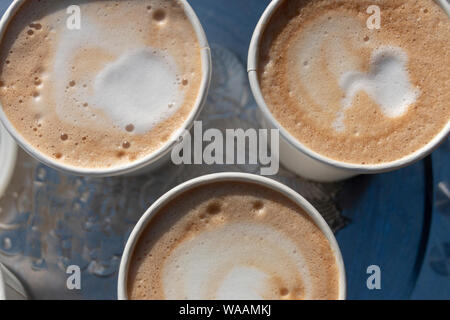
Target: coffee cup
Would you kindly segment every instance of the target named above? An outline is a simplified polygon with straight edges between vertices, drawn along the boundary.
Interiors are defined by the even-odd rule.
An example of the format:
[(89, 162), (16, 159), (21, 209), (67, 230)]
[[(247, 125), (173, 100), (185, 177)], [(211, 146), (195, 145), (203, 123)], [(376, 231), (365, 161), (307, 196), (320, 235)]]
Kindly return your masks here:
[[(441, 142), (447, 137), (450, 131), (450, 120), (443, 126), (441, 130), (414, 151), (401, 156), (397, 159), (375, 163), (359, 163), (340, 160), (318, 151), (295, 137), (274, 115), (262, 90), (260, 75), (261, 70), (260, 58), (262, 50), (262, 43), (265, 31), (271, 24), (271, 19), (284, 4), (290, 1), (274, 0), (269, 5), (258, 22), (251, 41), (248, 58), (248, 73), (252, 91), (258, 105), (264, 117), (265, 127), (280, 130), (280, 141), (279, 158), (281, 163), (288, 169), (302, 177), (313, 180), (324, 182), (343, 180), (361, 174), (372, 174), (392, 171), (409, 165), (425, 157), (438, 147)], [(436, 2), (449, 14), (450, 5), (444, 0)], [(369, 37), (365, 37), (361, 42), (368, 41)], [(309, 66), (305, 60), (305, 68)], [(322, 146), (328, 142), (322, 141)], [(435, 69), (441, 68), (436, 64)], [(427, 14), (429, 10), (423, 9)], [(294, 117), (289, 112), (289, 117)], [(317, 134), (312, 131), (311, 135)], [(338, 143), (335, 148), (339, 149)], [(324, 85), (325, 90), (328, 86)]]
[[(296, 299), (295, 290), (303, 291), (298, 295), (309, 300), (307, 292), (314, 290), (295, 286), (295, 281), (284, 281), (283, 277), (293, 271), (290, 267), (283, 268), (293, 261), (280, 261), (286, 252), (294, 255), (298, 253), (284, 237), (297, 240), (299, 248), (303, 245), (309, 248), (301, 251), (302, 261), (314, 261), (297, 270), (309, 270), (318, 274), (327, 285), (312, 281), (309, 285), (321, 287), (325, 296), (333, 292), (333, 299), (346, 299), (346, 285), (344, 265), (339, 247), (331, 230), (317, 210), (300, 195), (288, 187), (271, 179), (251, 174), (237, 173), (217, 173), (196, 178), (179, 185), (158, 199), (145, 213), (138, 222), (129, 237), (121, 261), (118, 280), (118, 298), (123, 301), (138, 292), (145, 295), (153, 293), (151, 288), (145, 285), (146, 277), (153, 278), (167, 270), (166, 278), (156, 280), (156, 283), (166, 283), (164, 288), (152, 288), (163, 292), (154, 292), (158, 298), (171, 299), (248, 299), (265, 297), (260, 291), (268, 291), (267, 295), (274, 300), (273, 292), (264, 286), (275, 285), (275, 299), (287, 298)], [(285, 204), (284, 200), (289, 201), (287, 207), (298, 207), (311, 223), (309, 231), (278, 233), (285, 226), (298, 224), (297, 213), (289, 219), (284, 216), (277, 216)], [(248, 220), (240, 220), (233, 224), (233, 215), (240, 211), (244, 212), (247, 204), (252, 214), (256, 214), (259, 222), (269, 221), (269, 226), (276, 219), (280, 219), (269, 228), (261, 228), (259, 223), (245, 230)], [(180, 226), (183, 234), (175, 238), (179, 243), (175, 245), (165, 238)], [(311, 252), (325, 247), (327, 251), (320, 254), (322, 261), (309, 260)], [(206, 229), (204, 234), (195, 223), (188, 222), (184, 227), (185, 219), (197, 218), (197, 213), (202, 224)], [(140, 271), (136, 273), (136, 266), (150, 257), (154, 259), (150, 265), (140, 265)], [(241, 191), (248, 196), (245, 200), (253, 203), (238, 204)], [(195, 213), (179, 209), (186, 204), (194, 209)], [(320, 234), (323, 240), (312, 240), (308, 236)], [(218, 195), (217, 199), (211, 201), (207, 193)], [(254, 200), (252, 192), (261, 195), (261, 200)], [(187, 283), (191, 284), (193, 292), (187, 293), (190, 289), (182, 286)], [(283, 204), (277, 209), (270, 209), (274, 203)], [(215, 289), (213, 294), (202, 286)], [(221, 192), (226, 188), (231, 187), (232, 192)], [(284, 225), (281, 229), (276, 228), (277, 223)], [(329, 262), (332, 267), (328, 268), (323, 266)], [(326, 274), (332, 272), (333, 276), (329, 278)], [(168, 209), (173, 203), (175, 210)], [(211, 286), (203, 284), (214, 281)], [(241, 210), (236, 210), (231, 206), (237, 206)], [(206, 212), (201, 213), (203, 204)], [(261, 241), (261, 247), (255, 244)], [(161, 253), (165, 258), (157, 257)], [(210, 230), (207, 223), (213, 226)], [(239, 292), (232, 291), (237, 287)], [(162, 251), (158, 251), (160, 243)], [(240, 184), (246, 184), (241, 189)], [(303, 279), (305, 284), (309, 279)], [(129, 289), (132, 281), (133, 288)], [(197, 204), (196, 197), (200, 198)]]
[[(100, 64), (104, 68), (94, 82), (89, 80), (83, 85), (74, 81), (70, 81), (56, 93), (50, 91), (47, 81), (50, 73), (43, 67), (40, 75), (36, 75), (35, 82), (34, 102), (27, 102), (22, 95), (21, 89), (11, 93), (12, 101), (8, 98), (8, 90), (15, 90), (16, 82), (2, 79), (2, 107), (0, 107), (0, 120), (17, 143), (29, 154), (41, 162), (53, 168), (69, 174), (84, 176), (100, 177), (135, 174), (156, 169), (170, 160), (170, 153), (173, 147), (179, 142), (179, 138), (185, 130), (189, 130), (201, 111), (206, 99), (210, 83), (211, 65), (210, 49), (201, 24), (192, 8), (186, 0), (179, 1), (165, 10), (164, 4), (157, 1), (150, 1), (148, 6), (140, 10), (132, 6), (148, 5), (142, 2), (129, 2), (130, 8), (121, 11), (105, 2), (94, 4), (106, 8), (98, 8), (99, 12), (105, 10), (104, 18), (99, 15), (99, 20), (95, 21), (96, 8), (90, 8), (91, 1), (83, 1), (67, 2), (72, 5), (66, 9), (63, 2), (50, 4), (58, 6), (57, 10), (61, 16), (53, 22), (51, 16), (46, 16), (44, 8), (43, 19), (49, 19), (49, 24), (29, 22), (28, 34), (22, 35), (15, 24), (9, 31), (9, 26), (18, 20), (17, 16), (27, 4), (32, 2), (24, 0), (15, 0), (6, 11), (0, 22), (0, 31), (1, 45), (6, 47), (5, 38), (12, 32), (17, 32), (29, 43), (33, 44), (33, 37), (39, 37), (41, 32), (46, 32), (44, 39), (52, 41), (52, 48), (59, 48), (54, 43), (64, 46), (58, 42), (55, 29), (63, 30), (65, 22), (60, 20), (67, 18), (67, 37), (70, 41), (63, 43), (71, 48), (71, 50), (60, 50), (54, 53), (55, 66), (64, 58), (59, 60), (58, 55), (70, 55), (72, 50), (71, 43), (88, 43), (85, 56), (74, 62), (73, 68), (63, 72), (55, 67), (53, 76), (58, 73), (60, 79), (53, 79), (52, 85), (56, 88), (63, 79), (74, 70), (83, 69), (78, 75), (82, 77), (84, 71), (93, 69), (88, 63), (92, 57), (103, 59)], [(198, 51), (193, 50), (199, 58), (198, 69), (184, 75), (195, 77), (195, 89), (189, 92), (183, 90), (183, 98), (189, 96), (189, 106), (178, 106), (178, 96), (174, 98), (173, 86), (190, 88), (186, 78), (176, 79), (177, 83), (171, 83), (173, 75), (166, 72), (176, 63), (180, 69), (179, 61), (167, 54), (165, 49), (176, 46), (168, 35), (173, 28), (168, 28), (163, 35), (168, 38), (162, 40), (156, 37), (148, 41), (157, 43), (164, 49), (135, 49), (132, 38), (139, 35), (139, 42), (147, 36), (152, 37), (152, 32), (143, 28), (152, 25), (159, 30), (163, 28), (165, 24), (173, 23), (171, 14), (180, 18), (181, 22), (177, 24), (177, 30), (185, 30), (198, 46)], [(83, 111), (79, 112), (69, 106), (72, 97), (77, 98), (83, 89), (88, 90), (96, 90), (103, 96), (95, 98), (96, 103), (102, 106), (103, 110), (98, 108), (94, 109), (86, 102), (76, 102), (77, 107), (91, 108), (89, 112)], [(159, 119), (159, 111), (132, 109), (126, 115), (121, 107), (121, 103), (134, 107), (128, 100), (133, 100), (138, 105), (145, 105), (147, 97), (151, 100), (149, 104), (162, 102), (157, 99), (173, 99), (173, 103), (164, 104), (164, 121)], [(38, 118), (49, 109), (44, 102), (38, 107), (39, 100), (46, 102), (52, 94), (61, 96), (57, 107), (62, 109), (56, 112), (58, 116), (50, 117), (45, 124), (40, 125)], [(114, 32), (108, 32), (108, 28), (95, 28), (102, 23), (107, 24), (109, 19), (119, 19), (122, 11), (124, 15), (124, 24), (128, 29), (114, 37)], [(111, 156), (103, 157), (103, 149), (110, 143), (109, 139), (117, 133), (117, 137), (128, 135), (132, 139), (139, 134), (144, 138), (136, 138), (135, 144), (129, 139), (117, 139), (111, 147)], [(81, 118), (72, 117), (68, 123), (66, 118), (70, 117), (73, 110), (91, 125), (83, 125), (78, 133), (75, 129), (72, 135), (67, 133), (71, 128), (76, 127)], [(189, 57), (191, 53), (180, 40), (177, 59), (181, 57)], [(98, 119), (97, 125), (101, 126), (110, 119), (114, 120), (109, 126), (104, 135), (100, 135), (94, 118)], [(14, 62), (9, 63), (5, 62), (3, 76), (7, 77), (7, 67), (19, 69), (22, 64), (18, 63), (11, 67)], [(129, 23), (127, 14), (142, 14), (143, 19)], [(76, 30), (76, 23), (72, 26), (75, 30), (71, 33), (70, 22), (76, 21), (76, 14), (80, 15), (80, 30)], [(14, 108), (21, 108), (23, 104), (27, 104), (26, 111), (20, 111), (25, 115), (24, 119), (20, 119), (19, 113), (14, 113)], [(180, 109), (183, 113), (172, 127), (166, 124), (171, 119), (175, 119)], [(149, 91), (153, 90), (157, 93), (146, 97), (146, 80), (150, 83)], [(80, 135), (81, 131), (97, 130), (89, 137)], [(158, 145), (144, 152), (145, 147), (151, 144), (158, 139)], [(135, 124), (125, 125), (126, 117), (136, 120)], [(121, 54), (126, 46), (130, 47), (131, 53)], [(156, 134), (151, 135), (146, 131), (150, 125)], [(83, 28), (87, 28), (88, 32), (78, 36)], [(34, 49), (34, 54), (37, 58), (42, 54)], [(93, 49), (97, 44), (108, 48)], [(148, 25), (142, 24), (142, 29), (136, 30), (140, 25), (148, 20)], [(136, 97), (136, 92), (143, 93), (143, 97)], [(8, 40), (8, 45), (15, 44), (14, 40)], [(49, 6), (48, 2), (41, 3), (42, 7)], [(119, 161), (114, 160), (114, 155), (122, 159)], [(27, 123), (22, 129), (21, 120)], [(25, 12), (22, 17), (26, 17), (31, 13)], [(139, 61), (148, 65), (138, 66)], [(31, 69), (18, 74), (25, 75)], [(43, 139), (47, 142), (39, 143), (39, 138)], [(65, 151), (51, 150), (55, 147)], [(125, 76), (127, 70), (132, 70), (134, 74), (130, 72)], [(24, 76), (17, 80), (24, 80), (28, 77)], [(12, 50), (4, 55), (14, 54)], [(158, 42), (168, 42), (166, 46)], [(91, 139), (91, 147), (86, 144)], [(184, 37), (181, 33), (176, 39)], [(40, 9), (35, 12), (41, 10), (39, 4), (34, 4)], [(117, 5), (126, 6), (126, 2)], [(161, 73), (152, 75), (152, 71)], [(115, 28), (113, 20), (111, 28)], [(138, 87), (140, 91), (136, 91), (134, 87)], [(92, 111), (92, 119), (88, 116)], [(165, 132), (158, 132), (158, 128)], [(110, 53), (116, 56), (111, 58)], [(15, 76), (12, 72), (11, 79)], [(60, 122), (60, 118), (66, 119)], [(34, 11), (29, 9), (23, 11)], [(123, 43), (124, 48), (119, 44)], [(135, 150), (131, 151), (134, 146)]]
[(0, 123), (0, 168), (3, 168), (0, 172), (0, 199), (6, 190), (13, 175), (16, 162), (17, 154), (17, 146), (14, 141)]
[(0, 300), (28, 300), (27, 295), (25, 289), (21, 283), (14, 274), (10, 271), (0, 262)]

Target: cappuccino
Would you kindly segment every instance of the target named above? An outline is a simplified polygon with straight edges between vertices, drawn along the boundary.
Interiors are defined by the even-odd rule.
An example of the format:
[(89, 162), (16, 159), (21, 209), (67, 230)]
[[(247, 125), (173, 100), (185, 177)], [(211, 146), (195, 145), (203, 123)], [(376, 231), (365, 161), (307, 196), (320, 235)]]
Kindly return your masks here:
[(159, 210), (141, 233), (131, 257), (128, 275), (128, 298), (133, 299), (339, 299), (339, 271), (336, 255), (324, 233), (299, 206), (280, 193), (259, 185), (245, 182), (224, 181), (200, 186), (180, 194)]
[(0, 99), (4, 113), (21, 136), (39, 152), (66, 165), (84, 168), (112, 168), (133, 162), (159, 150), (184, 123), (193, 111), (200, 89), (202, 78), (201, 49), (194, 27), (187, 16), (182, 3), (176, 0), (91, 1), (87, 0), (44, 0), (40, 1), (25, 1), (6, 28), (0, 51)]
[[(401, 159), (423, 148), (448, 125), (450, 118), (450, 93), (448, 89), (450, 67), (450, 21), (446, 12), (432, 0), (382, 0), (376, 1), (336, 0), (284, 0), (271, 17), (262, 37), (259, 54), (258, 79), (265, 102), (275, 119), (297, 140), (315, 152), (332, 159), (353, 164), (382, 164)], [(376, 11), (366, 11), (374, 5), (380, 10), (379, 30), (370, 23)]]

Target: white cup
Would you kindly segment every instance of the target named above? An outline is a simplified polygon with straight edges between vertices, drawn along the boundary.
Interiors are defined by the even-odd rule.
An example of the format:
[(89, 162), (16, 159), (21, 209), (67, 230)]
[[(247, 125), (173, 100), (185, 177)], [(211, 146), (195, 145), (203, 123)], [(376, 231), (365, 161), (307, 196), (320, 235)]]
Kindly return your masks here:
[[(273, 14), (285, 0), (273, 0), (266, 9), (259, 21), (254, 32), (249, 49), (248, 62), (248, 73), (252, 92), (263, 114), (266, 127), (272, 129), (280, 129), (280, 139), (279, 160), (286, 168), (299, 175), (308, 179), (324, 182), (336, 181), (346, 179), (361, 174), (372, 174), (391, 171), (407, 166), (423, 158), (435, 150), (450, 132), (450, 122), (446, 125), (444, 129), (427, 144), (423, 147), (412, 154), (397, 160), (380, 164), (368, 165), (364, 165), (348, 163), (332, 159), (313, 151), (293, 137), (274, 117), (267, 106), (262, 94), (258, 79), (258, 62), (260, 43), (262, 39), (263, 33)], [(450, 16), (450, 5), (444, 0), (436, 0), (445, 10)]]
[(0, 300), (27, 300), (27, 295), (25, 290), (23, 286), (14, 274), (9, 271), (4, 265), (0, 263)]
[(127, 289), (127, 282), (130, 263), (135, 247), (145, 228), (159, 211), (163, 207), (179, 195), (194, 188), (207, 184), (223, 181), (233, 181), (253, 183), (269, 188), (285, 196), (301, 207), (311, 218), (327, 238), (333, 251), (335, 256), (339, 274), (339, 299), (343, 301), (346, 297), (346, 280), (344, 264), (339, 247), (333, 233), (326, 222), (316, 209), (306, 200), (292, 189), (278, 182), (271, 179), (256, 175), (243, 173), (217, 173), (199, 177), (186, 182), (174, 188), (158, 199), (145, 213), (138, 222), (132, 232), (127, 242), (121, 261), (118, 280), (118, 300), (128, 300)]
[(15, 167), (17, 156), (17, 146), (14, 141), (0, 123), (0, 199), (6, 190), (13, 175)]
[[(66, 173), (81, 176), (104, 177), (108, 176), (131, 175), (145, 171), (151, 171), (161, 166), (170, 160), (170, 153), (174, 146), (179, 142), (179, 138), (185, 130), (189, 130), (200, 113), (206, 100), (209, 88), (212, 69), (210, 49), (206, 36), (200, 22), (192, 8), (186, 0), (180, 0), (184, 10), (188, 18), (194, 27), (201, 50), (202, 79), (198, 96), (191, 112), (182, 126), (175, 131), (167, 142), (158, 150), (136, 161), (123, 165), (110, 168), (85, 168), (68, 165), (58, 161), (44, 154), (30, 144), (22, 136), (11, 123), (0, 105), (0, 120), (11, 135), (22, 148), (34, 158), (50, 167)], [(3, 16), (0, 22), (0, 39), (2, 39), (9, 23), (22, 4), (26, 1), (34, 1), (32, 0), (14, 0)]]

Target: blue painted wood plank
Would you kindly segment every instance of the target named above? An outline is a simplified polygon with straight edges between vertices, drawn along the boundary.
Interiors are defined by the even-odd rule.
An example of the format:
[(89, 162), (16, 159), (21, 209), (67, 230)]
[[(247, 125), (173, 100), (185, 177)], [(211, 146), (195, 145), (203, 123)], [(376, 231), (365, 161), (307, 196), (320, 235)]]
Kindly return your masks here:
[[(420, 162), (412, 166), (394, 172), (372, 176), (360, 176), (349, 182), (347, 186), (343, 214), (351, 219), (351, 223), (344, 229), (338, 233), (337, 238), (342, 251), (347, 272), (349, 299), (408, 299), (415, 285), (417, 274), (414, 267), (421, 262), (419, 249), (423, 232), (425, 197), (425, 187), (424, 182), (425, 170), (424, 163)], [(369, 290), (365, 284), (369, 275), (366, 272), (369, 265), (378, 265), (381, 269), (381, 290)]]
[(429, 189), (432, 193), (432, 217), (429, 240), (427, 246), (425, 257), (415, 289), (412, 295), (412, 299), (450, 299), (450, 137), (446, 142), (437, 150), (432, 154), (432, 163), (433, 179)]
[(0, 4), (0, 14), (3, 15), (3, 14), (9, 6), (12, 1), (1, 1)]
[(189, 0), (189, 2), (197, 14), (204, 28), (210, 44), (218, 44), (234, 52), (246, 66), (248, 49), (251, 37), (258, 21), (267, 6), (271, 0)]

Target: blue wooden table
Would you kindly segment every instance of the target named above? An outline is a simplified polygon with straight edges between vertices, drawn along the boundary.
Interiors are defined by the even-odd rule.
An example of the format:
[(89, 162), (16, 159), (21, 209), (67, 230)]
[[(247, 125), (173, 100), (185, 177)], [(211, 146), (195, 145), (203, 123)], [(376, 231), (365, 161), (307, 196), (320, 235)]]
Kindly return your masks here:
[[(371, 176), (361, 176), (346, 182), (340, 205), (343, 211), (343, 215), (349, 218), (349, 224), (336, 234), (343, 254), (347, 272), (348, 286), (348, 299), (420, 299), (425, 298), (450, 299), (450, 177), (450, 140), (448, 140), (430, 157), (407, 168), (390, 173)], [(201, 20), (211, 44), (224, 47), (235, 53), (245, 66), (248, 47), (254, 27), (270, 0), (189, 0)], [(366, 271), (369, 265), (378, 265), (381, 269), (381, 290), (369, 290), (366, 285), (368, 275)], [(4, 12), (10, 1), (1, 0), (0, 5), (0, 13)]]

